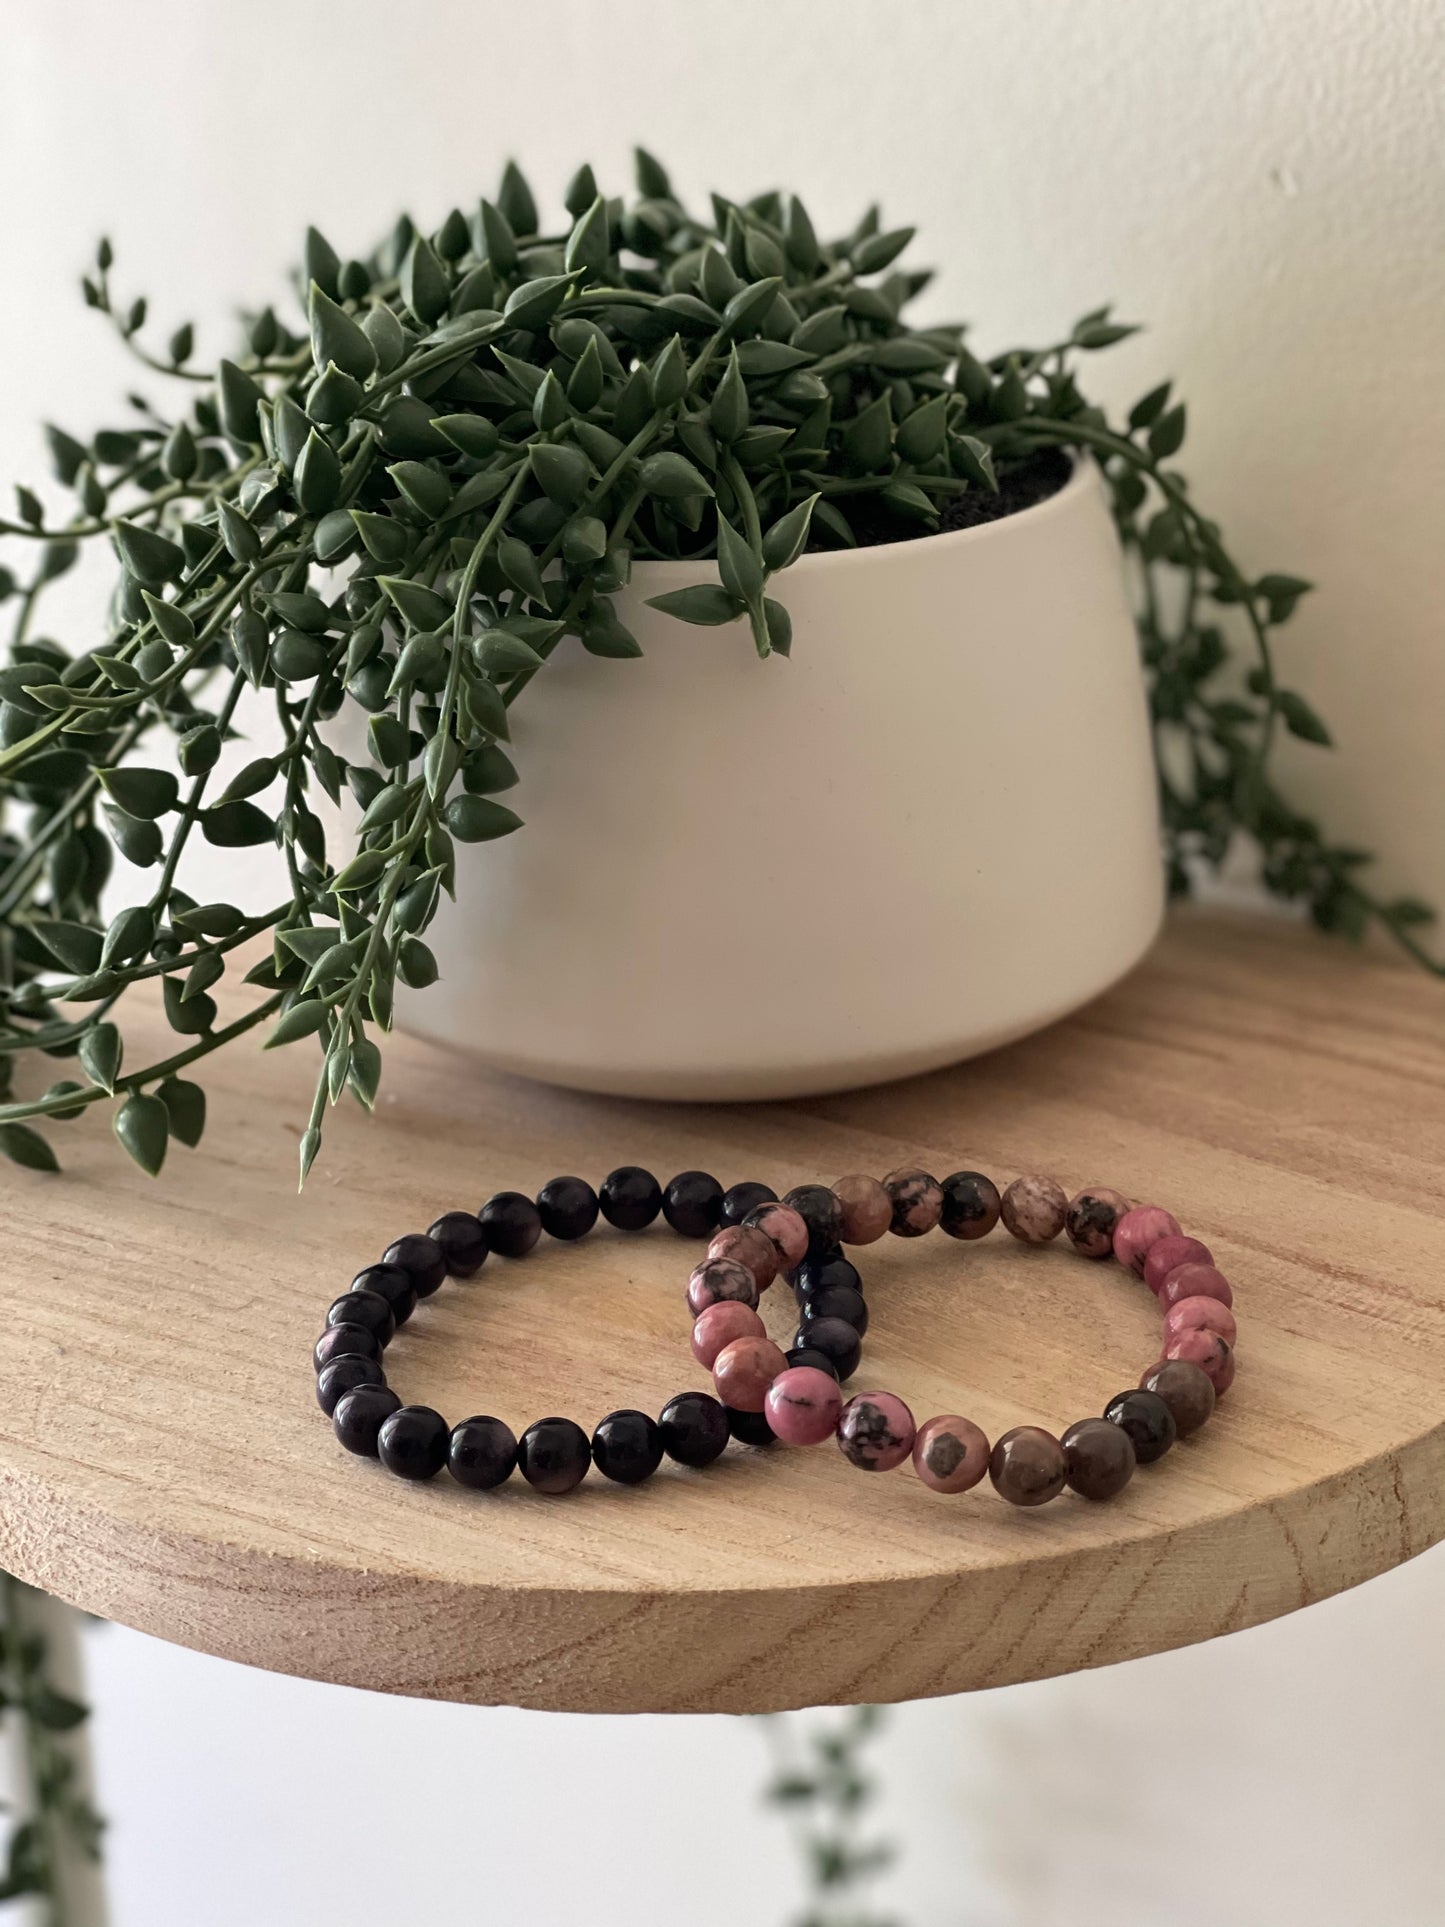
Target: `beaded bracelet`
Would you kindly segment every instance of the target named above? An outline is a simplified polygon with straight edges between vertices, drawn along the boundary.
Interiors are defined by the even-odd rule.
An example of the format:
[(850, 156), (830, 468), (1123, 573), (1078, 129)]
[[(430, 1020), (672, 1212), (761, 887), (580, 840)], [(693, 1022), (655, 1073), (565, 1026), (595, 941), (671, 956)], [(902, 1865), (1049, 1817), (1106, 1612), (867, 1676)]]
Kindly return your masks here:
[[(775, 1438), (802, 1446), (835, 1437), (846, 1458), (861, 1470), (890, 1470), (911, 1456), (920, 1480), (936, 1492), (957, 1493), (976, 1486), (987, 1471), (996, 1490), (1013, 1505), (1031, 1507), (1057, 1497), (1067, 1486), (1086, 1499), (1103, 1500), (1123, 1490), (1138, 1464), (1151, 1463), (1205, 1423), (1235, 1375), (1233, 1292), (1201, 1241), (1184, 1236), (1176, 1218), (1156, 1206), (1134, 1207), (1116, 1191), (1092, 1187), (1070, 1199), (1052, 1177), (1019, 1177), (1002, 1192), (980, 1172), (957, 1172), (940, 1183), (923, 1170), (899, 1170), (882, 1180), (853, 1174), (830, 1188), (808, 1185), (746, 1213), (738, 1227), (719, 1232), (688, 1281), (694, 1355), (711, 1370), (718, 1394), (738, 1409), (754, 1411)], [(796, 1343), (815, 1345), (836, 1312), (847, 1315), (840, 1291), (864, 1303), (839, 1272), (843, 1244), (870, 1244), (888, 1232), (911, 1239), (938, 1226), (955, 1238), (975, 1241), (1000, 1222), (1022, 1242), (1041, 1246), (1065, 1232), (1076, 1250), (1093, 1260), (1113, 1256), (1149, 1284), (1165, 1312), (1162, 1355), (1134, 1388), (1111, 1398), (1101, 1419), (1077, 1420), (1058, 1438), (1036, 1425), (1013, 1428), (991, 1445), (976, 1423), (952, 1413), (916, 1425), (907, 1405), (889, 1392), (865, 1392), (844, 1402), (835, 1360), (786, 1354), (770, 1340), (756, 1308), (759, 1296), (780, 1272), (791, 1271), (804, 1315)]]

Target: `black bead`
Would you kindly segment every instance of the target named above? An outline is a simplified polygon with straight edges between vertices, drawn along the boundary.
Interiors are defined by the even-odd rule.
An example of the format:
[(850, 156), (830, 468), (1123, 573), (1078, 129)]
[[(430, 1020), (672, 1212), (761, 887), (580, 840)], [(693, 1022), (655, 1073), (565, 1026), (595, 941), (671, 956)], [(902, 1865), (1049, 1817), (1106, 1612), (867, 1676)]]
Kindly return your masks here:
[(383, 1263), (399, 1267), (408, 1274), (419, 1298), (431, 1295), (447, 1277), (448, 1265), (446, 1255), (439, 1243), (428, 1234), (411, 1233), (395, 1241), (383, 1254)]
[(517, 1441), (510, 1428), (497, 1418), (489, 1416), (475, 1416), (460, 1422), (452, 1431), (448, 1452), (448, 1463), (451, 1474), (460, 1483), (474, 1489), (491, 1489), (503, 1483), (511, 1474), (517, 1462)]
[(356, 1356), (380, 1360), (382, 1353), (382, 1345), (375, 1333), (368, 1328), (354, 1324), (328, 1325), (317, 1340), (313, 1352), (313, 1365), (318, 1373), (327, 1363), (344, 1356)]
[(662, 1190), (655, 1177), (642, 1167), (620, 1167), (608, 1175), (599, 1190), (600, 1211), (609, 1224), (623, 1231), (639, 1231), (652, 1224), (662, 1208)]
[(861, 1292), (846, 1285), (832, 1285), (808, 1293), (802, 1297), (800, 1308), (800, 1332), (805, 1334), (813, 1322), (825, 1319), (840, 1319), (852, 1326), (860, 1338), (866, 1335), (868, 1324), (868, 1310)]
[(709, 1238), (718, 1227), (724, 1188), (714, 1176), (700, 1171), (686, 1171), (674, 1177), (666, 1187), (662, 1209), (667, 1222), (679, 1235), (692, 1238)]
[(809, 1228), (809, 1255), (819, 1254), (840, 1243), (843, 1224), (842, 1205), (831, 1188), (818, 1184), (806, 1184), (792, 1189), (784, 1194), (783, 1202), (798, 1212)]
[(384, 1262), (364, 1268), (351, 1282), (350, 1291), (372, 1291), (383, 1297), (391, 1307), (396, 1325), (400, 1326), (410, 1317), (417, 1303), (417, 1292), (409, 1274), (399, 1266)]
[(844, 1257), (823, 1255), (818, 1258), (805, 1258), (793, 1275), (794, 1290), (800, 1298), (813, 1295), (822, 1290), (839, 1285), (862, 1293), (862, 1280), (857, 1268)]
[(478, 1216), (491, 1251), (507, 1258), (521, 1258), (533, 1249), (541, 1236), (541, 1220), (536, 1204), (522, 1193), (513, 1191), (494, 1194), (480, 1208)]
[(549, 1494), (562, 1494), (575, 1488), (586, 1475), (591, 1463), (591, 1450), (587, 1434), (573, 1420), (553, 1416), (541, 1419), (526, 1428), (518, 1442), (517, 1463), (525, 1479), (539, 1491)]
[(442, 1250), (448, 1271), (456, 1277), (470, 1277), (481, 1267), (488, 1253), (489, 1245), (480, 1221), (473, 1213), (453, 1211), (445, 1214), (431, 1225), (427, 1234)]
[(984, 1236), (998, 1223), (1001, 1209), (1000, 1193), (991, 1180), (981, 1173), (960, 1170), (942, 1180), (940, 1186), (943, 1196), (940, 1226), (950, 1236), (967, 1240)]
[(338, 1402), (346, 1393), (363, 1385), (382, 1385), (386, 1382), (380, 1360), (352, 1355), (339, 1357), (323, 1366), (316, 1380), (316, 1396), (320, 1408), (330, 1417)]
[(396, 1321), (391, 1306), (383, 1296), (370, 1290), (347, 1291), (332, 1302), (327, 1314), (327, 1325), (355, 1324), (372, 1331), (381, 1346), (385, 1346), (395, 1333)]
[(434, 1409), (418, 1405), (407, 1405), (399, 1408), (383, 1421), (378, 1436), (378, 1457), (388, 1470), (406, 1479), (423, 1480), (433, 1478), (446, 1462), (450, 1433), (445, 1420)]
[(803, 1323), (793, 1339), (793, 1348), (804, 1347), (821, 1351), (832, 1360), (839, 1380), (846, 1381), (856, 1370), (861, 1359), (862, 1344), (860, 1336), (853, 1326), (838, 1318), (820, 1318)]
[(776, 1437), (764, 1413), (740, 1411), (733, 1408), (724, 1408), (730, 1435), (741, 1443), (759, 1447), (771, 1445)]
[(658, 1427), (664, 1451), (677, 1462), (697, 1469), (711, 1464), (726, 1447), (730, 1435), (727, 1410), (716, 1399), (702, 1392), (687, 1391), (673, 1397), (659, 1414)]
[(1118, 1395), (1106, 1406), (1103, 1416), (1123, 1429), (1132, 1441), (1138, 1464), (1152, 1463), (1162, 1457), (1174, 1443), (1177, 1435), (1176, 1422), (1168, 1405), (1159, 1394), (1132, 1388)]
[(599, 1213), (598, 1196), (589, 1184), (576, 1176), (560, 1176), (548, 1182), (537, 1195), (536, 1203), (543, 1230), (554, 1239), (569, 1241), (579, 1239), (594, 1227)]
[(364, 1456), (377, 1456), (379, 1431), (384, 1420), (400, 1408), (401, 1401), (395, 1392), (383, 1385), (364, 1385), (344, 1394), (338, 1402), (332, 1414), (333, 1430), (338, 1441), (349, 1451)]
[(788, 1367), (804, 1367), (823, 1371), (836, 1380), (838, 1376), (837, 1368), (832, 1358), (824, 1352), (806, 1344), (796, 1345), (786, 1353)]
[(635, 1410), (621, 1410), (608, 1415), (599, 1422), (591, 1441), (592, 1458), (599, 1471), (613, 1481), (626, 1484), (640, 1483), (655, 1472), (663, 1456), (663, 1441), (658, 1425), (645, 1413)]
[(777, 1201), (777, 1193), (769, 1186), (757, 1181), (744, 1181), (731, 1187), (724, 1193), (719, 1210), (719, 1226), (739, 1226), (749, 1213), (762, 1203)]

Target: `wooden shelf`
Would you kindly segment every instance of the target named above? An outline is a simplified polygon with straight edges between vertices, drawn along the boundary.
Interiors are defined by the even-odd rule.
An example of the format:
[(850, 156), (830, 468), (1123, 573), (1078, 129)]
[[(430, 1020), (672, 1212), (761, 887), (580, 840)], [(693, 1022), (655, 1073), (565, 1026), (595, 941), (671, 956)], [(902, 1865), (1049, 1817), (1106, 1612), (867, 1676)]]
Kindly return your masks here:
[[(410, 1040), (393, 1041), (376, 1121), (341, 1110), (304, 1198), (292, 1186), (315, 1060), (310, 1051), (226, 1053), (210, 1074), (212, 1123), (198, 1152), (175, 1150), (159, 1184), (132, 1171), (98, 1119), (65, 1127), (62, 1178), (9, 1170), (0, 1209), (0, 1563), (79, 1605), (183, 1644), (269, 1668), (405, 1694), (561, 1709), (751, 1710), (940, 1694), (1090, 1667), (1210, 1637), (1291, 1611), (1397, 1564), (1445, 1534), (1445, 1005), (1424, 977), (1267, 921), (1180, 920), (1129, 983), (1056, 1029), (979, 1061), (911, 1082), (807, 1103), (708, 1109), (612, 1102), (537, 1089)], [(340, 1451), (313, 1402), (307, 1353), (330, 1297), (395, 1234), (499, 1189), (633, 1161), (790, 1183), (910, 1162), (1010, 1175), (1031, 1168), (1165, 1202), (1211, 1244), (1238, 1286), (1243, 1339), (1238, 1383), (1213, 1424), (1104, 1507), (1066, 1497), (1040, 1513), (1014, 1513), (988, 1489), (943, 1500), (901, 1472), (862, 1478), (830, 1451), (731, 1451), (705, 1475), (668, 1467), (641, 1490), (590, 1481), (569, 1499), (406, 1485)], [(994, 1431), (1095, 1413), (1154, 1356), (1158, 1314), (1120, 1269), (1020, 1247), (1000, 1233), (979, 1246), (887, 1240), (866, 1255), (874, 1320), (863, 1377), (900, 1392), (917, 1413), (963, 1410)], [(638, 1239), (603, 1233), (443, 1287), (391, 1354), (402, 1397), (522, 1421), (559, 1407), (583, 1421), (705, 1382), (688, 1355), (681, 1289), (692, 1250), (663, 1229)]]

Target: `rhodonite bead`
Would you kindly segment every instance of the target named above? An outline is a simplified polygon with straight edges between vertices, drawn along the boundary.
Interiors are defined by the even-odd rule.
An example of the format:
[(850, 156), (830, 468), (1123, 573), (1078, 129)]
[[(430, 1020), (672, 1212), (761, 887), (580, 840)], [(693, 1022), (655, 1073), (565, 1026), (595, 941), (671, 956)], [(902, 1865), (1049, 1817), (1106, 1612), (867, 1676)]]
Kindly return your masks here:
[(1121, 1264), (1142, 1277), (1149, 1249), (1162, 1237), (1182, 1235), (1178, 1221), (1168, 1212), (1156, 1206), (1135, 1207), (1124, 1213), (1115, 1226), (1113, 1242), (1114, 1254)]
[(837, 1196), (829, 1187), (819, 1184), (805, 1184), (785, 1192), (782, 1202), (799, 1213), (808, 1228), (809, 1236), (808, 1255), (818, 1255), (828, 1251), (840, 1244), (843, 1227), (843, 1210)]
[(730, 1259), (745, 1265), (752, 1273), (760, 1291), (766, 1290), (777, 1277), (779, 1267), (777, 1249), (763, 1231), (753, 1225), (731, 1225), (721, 1229), (714, 1235), (707, 1248), (707, 1259)]
[(837, 1380), (838, 1374), (836, 1365), (827, 1354), (813, 1347), (805, 1345), (795, 1345), (784, 1354), (789, 1367), (806, 1367), (824, 1371)]
[(517, 1463), (517, 1441), (511, 1429), (501, 1419), (488, 1415), (476, 1415), (460, 1422), (452, 1431), (448, 1447), (448, 1467), (453, 1478), (470, 1489), (492, 1490), (509, 1478)]
[(719, 1226), (723, 1187), (711, 1174), (700, 1171), (685, 1171), (672, 1178), (664, 1192), (663, 1213), (668, 1223), (679, 1235), (694, 1238), (708, 1238)]
[(541, 1236), (541, 1218), (535, 1203), (521, 1192), (500, 1192), (487, 1199), (477, 1214), (492, 1252), (508, 1258), (522, 1258), (534, 1248)]
[(912, 1450), (913, 1463), (920, 1481), (934, 1491), (950, 1494), (963, 1492), (977, 1485), (987, 1473), (991, 1449), (988, 1439), (975, 1423), (959, 1415), (947, 1414), (931, 1418), (918, 1428)]
[(1163, 1456), (1175, 1442), (1177, 1431), (1172, 1413), (1166, 1401), (1156, 1393), (1139, 1389), (1133, 1389), (1116, 1395), (1105, 1408), (1104, 1419), (1120, 1427), (1129, 1437), (1139, 1465), (1153, 1463)]
[(587, 1181), (575, 1176), (563, 1175), (550, 1180), (538, 1193), (535, 1201), (542, 1229), (548, 1236), (561, 1241), (575, 1241), (591, 1231), (599, 1214), (599, 1201), (596, 1193)]
[(844, 1285), (861, 1292), (862, 1282), (858, 1270), (839, 1252), (806, 1258), (794, 1274), (794, 1290), (800, 1300), (831, 1286)]
[(368, 1290), (353, 1290), (343, 1294), (333, 1301), (327, 1312), (327, 1325), (359, 1325), (371, 1331), (382, 1347), (389, 1343), (396, 1329), (395, 1317), (389, 1302), (378, 1293)]
[(946, 1234), (959, 1240), (972, 1241), (986, 1236), (1000, 1219), (1002, 1197), (993, 1182), (984, 1174), (971, 1171), (958, 1171), (945, 1178), (941, 1183), (942, 1203), (940, 1227)]
[(479, 1219), (472, 1213), (456, 1211), (446, 1213), (429, 1227), (428, 1234), (443, 1251), (449, 1273), (457, 1277), (470, 1277), (482, 1266), (488, 1253), (488, 1243)]
[(929, 1173), (915, 1168), (901, 1168), (886, 1175), (882, 1182), (892, 1204), (890, 1230), (896, 1235), (907, 1238), (922, 1236), (936, 1227), (941, 1219), (943, 1200), (941, 1187)]
[(317, 1401), (322, 1411), (331, 1417), (340, 1398), (361, 1385), (383, 1385), (385, 1381), (380, 1360), (353, 1355), (339, 1357), (324, 1365), (317, 1377), (316, 1384)]
[(1061, 1443), (1043, 1428), (1023, 1425), (1006, 1433), (995, 1442), (989, 1463), (990, 1479), (1000, 1496), (1017, 1507), (1033, 1507), (1054, 1500), (1065, 1487), (1066, 1469)]
[(741, 1443), (757, 1447), (766, 1447), (776, 1443), (776, 1437), (771, 1428), (765, 1412), (745, 1411), (724, 1407), (730, 1435)]
[(1165, 1341), (1162, 1357), (1167, 1360), (1183, 1360), (1197, 1365), (1209, 1377), (1217, 1398), (1222, 1397), (1233, 1383), (1236, 1369), (1235, 1353), (1231, 1345), (1217, 1333), (1195, 1329), (1183, 1332)]
[(1156, 1294), (1161, 1308), (1166, 1312), (1182, 1300), (1197, 1296), (1213, 1298), (1226, 1307), (1233, 1306), (1233, 1291), (1226, 1278), (1214, 1266), (1191, 1262), (1174, 1267), (1165, 1277)]
[(329, 1363), (343, 1356), (356, 1356), (380, 1360), (383, 1347), (375, 1332), (364, 1326), (348, 1323), (328, 1326), (317, 1339), (313, 1352), (313, 1366), (318, 1373)]
[(819, 1318), (800, 1325), (793, 1339), (793, 1347), (820, 1351), (832, 1361), (840, 1381), (846, 1381), (856, 1371), (861, 1360), (862, 1342), (857, 1330), (845, 1321), (831, 1318)]
[(748, 1215), (745, 1224), (758, 1228), (771, 1240), (778, 1257), (780, 1270), (791, 1271), (801, 1262), (808, 1250), (809, 1238), (808, 1227), (799, 1213), (780, 1202), (763, 1204)]
[(1156, 1296), (1171, 1269), (1186, 1263), (1200, 1263), (1213, 1266), (1213, 1258), (1209, 1248), (1197, 1239), (1182, 1234), (1177, 1236), (1166, 1236), (1157, 1240), (1150, 1246), (1145, 1262), (1143, 1274), (1144, 1280)]
[(566, 1494), (583, 1481), (592, 1463), (590, 1441), (580, 1426), (565, 1417), (548, 1416), (528, 1426), (518, 1441), (517, 1462), (524, 1478), (538, 1491), (550, 1495)]
[(651, 1224), (662, 1209), (662, 1190), (654, 1175), (642, 1167), (618, 1167), (607, 1176), (599, 1190), (599, 1206), (603, 1217), (615, 1228), (626, 1231), (639, 1231)]
[(834, 1434), (843, 1408), (842, 1394), (837, 1381), (829, 1372), (803, 1366), (786, 1368), (772, 1382), (767, 1391), (764, 1410), (774, 1434), (785, 1443), (806, 1445), (819, 1444)]
[(719, 1224), (724, 1227), (740, 1226), (749, 1214), (761, 1204), (777, 1201), (777, 1193), (767, 1184), (756, 1181), (744, 1181), (732, 1186), (724, 1193), (719, 1212)]
[(428, 1234), (413, 1233), (405, 1235), (390, 1245), (383, 1254), (383, 1264), (398, 1267), (407, 1273), (418, 1298), (429, 1296), (437, 1290), (446, 1277), (448, 1268), (445, 1254), (440, 1245)]
[(826, 1318), (837, 1318), (852, 1326), (861, 1338), (866, 1335), (868, 1324), (868, 1310), (861, 1292), (846, 1285), (833, 1285), (804, 1294), (800, 1301), (800, 1331), (806, 1332), (812, 1322)]
[(766, 1337), (744, 1337), (731, 1341), (717, 1356), (711, 1371), (718, 1399), (732, 1410), (763, 1412), (769, 1386), (786, 1367), (786, 1359), (780, 1348)]
[(724, 1451), (730, 1435), (726, 1410), (716, 1399), (702, 1392), (690, 1391), (675, 1395), (664, 1407), (657, 1421), (664, 1452), (677, 1463), (697, 1468), (710, 1464)]
[(744, 1265), (733, 1259), (705, 1259), (691, 1273), (686, 1290), (687, 1303), (696, 1318), (709, 1307), (725, 1301), (736, 1301), (755, 1309), (759, 1299), (758, 1287), (752, 1272)]
[(862, 1174), (851, 1174), (836, 1181), (831, 1188), (840, 1205), (842, 1217), (841, 1242), (850, 1245), (863, 1245), (877, 1241), (890, 1229), (893, 1213), (893, 1201), (884, 1187), (876, 1178)]
[(1237, 1325), (1233, 1312), (1217, 1298), (1199, 1295), (1178, 1299), (1166, 1310), (1163, 1325), (1165, 1341), (1186, 1330), (1197, 1329), (1216, 1333), (1233, 1346), (1237, 1338)]
[(603, 1418), (595, 1429), (591, 1443), (593, 1461), (603, 1475), (617, 1483), (636, 1484), (651, 1476), (660, 1464), (664, 1450), (659, 1426), (651, 1417), (641, 1411), (628, 1409), (612, 1413)]
[(1051, 1241), (1063, 1229), (1068, 1209), (1068, 1196), (1056, 1181), (1047, 1176), (1031, 1175), (1017, 1178), (1006, 1187), (1001, 1198), (1001, 1217), (1006, 1229), (1022, 1242), (1037, 1246)]
[(391, 1307), (396, 1327), (402, 1325), (414, 1311), (417, 1301), (417, 1292), (409, 1274), (398, 1266), (385, 1262), (362, 1269), (351, 1282), (348, 1291), (371, 1291), (384, 1298)]
[(710, 1372), (720, 1352), (735, 1339), (743, 1337), (766, 1337), (766, 1327), (757, 1312), (744, 1302), (736, 1300), (724, 1300), (713, 1303), (703, 1310), (694, 1323), (691, 1340), (691, 1349), (694, 1357), (702, 1367)]
[(1113, 1234), (1118, 1221), (1129, 1209), (1129, 1201), (1118, 1192), (1104, 1187), (1089, 1187), (1077, 1193), (1067, 1206), (1064, 1228), (1070, 1243), (1084, 1256), (1094, 1259), (1108, 1259), (1113, 1253)]
[(1122, 1426), (1103, 1419), (1090, 1418), (1076, 1422), (1065, 1431), (1061, 1439), (1067, 1483), (1072, 1490), (1087, 1500), (1100, 1501), (1113, 1497), (1129, 1483), (1137, 1464), (1136, 1452), (1130, 1435)]
[(378, 1434), (378, 1456), (389, 1471), (413, 1481), (433, 1478), (446, 1462), (450, 1435), (449, 1429), (441, 1415), (431, 1408), (417, 1405), (401, 1406), (383, 1421)]
[(397, 1394), (388, 1387), (379, 1384), (360, 1386), (342, 1396), (332, 1412), (333, 1433), (345, 1449), (362, 1456), (377, 1456), (378, 1435), (384, 1420), (399, 1409), (401, 1402)]
[(897, 1467), (910, 1455), (916, 1435), (916, 1427), (911, 1412), (901, 1399), (885, 1391), (855, 1395), (843, 1408), (836, 1427), (840, 1449), (851, 1464), (863, 1470), (886, 1471)]
[(1214, 1387), (1207, 1374), (1196, 1364), (1183, 1359), (1172, 1359), (1153, 1365), (1141, 1376), (1140, 1387), (1162, 1397), (1173, 1415), (1178, 1437), (1184, 1438), (1201, 1428), (1212, 1414), (1216, 1397)]

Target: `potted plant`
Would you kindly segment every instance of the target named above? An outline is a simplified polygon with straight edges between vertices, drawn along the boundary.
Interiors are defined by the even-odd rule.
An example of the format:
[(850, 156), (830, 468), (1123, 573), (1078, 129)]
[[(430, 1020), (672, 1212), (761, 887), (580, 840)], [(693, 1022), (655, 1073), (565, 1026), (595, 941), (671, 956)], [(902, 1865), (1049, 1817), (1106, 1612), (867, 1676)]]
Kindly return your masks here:
[[(120, 302), (104, 243), (84, 293), (148, 367), (178, 377), (191, 405), (82, 438), (51, 430), (55, 468), (75, 507), (57, 515), (27, 488), (0, 533), (31, 544), (36, 566), (0, 578), (18, 616), (0, 690), (2, 1065), (71, 1056), (79, 1074), (2, 1093), (0, 1144), (23, 1164), (55, 1163), (45, 1126), (112, 1099), (117, 1136), (147, 1171), (204, 1126), (193, 1063), (249, 1031), (321, 1050), (303, 1177), (330, 1101), (377, 1096), (381, 1036), (398, 1017), (518, 1069), (608, 1090), (733, 1097), (821, 1089), (936, 1064), (1045, 1022), (1118, 977), (1150, 942), (1162, 899), (1244, 832), (1259, 844), (1269, 885), (1345, 931), (1377, 917), (1416, 952), (1423, 905), (1375, 900), (1351, 853), (1290, 807), (1268, 774), (1277, 729), (1326, 740), (1308, 704), (1276, 681), (1269, 641), (1309, 585), (1241, 570), (1175, 466), (1186, 414), (1165, 383), (1116, 423), (1085, 397), (1078, 362), (1132, 331), (1099, 309), (1048, 348), (975, 357), (960, 326), (912, 327), (903, 311), (929, 277), (897, 266), (912, 236), (868, 214), (848, 236), (821, 242), (801, 201), (772, 194), (689, 213), (655, 160), (640, 152), (636, 198), (610, 199), (583, 167), (550, 234), (515, 166), (471, 220), (455, 211), (430, 235), (404, 220), (372, 256), (344, 260), (312, 229), (306, 247), (304, 329), (262, 309), (238, 358), (198, 372), (189, 325), (149, 350), (146, 301)], [(108, 618), (76, 653), (37, 632), (40, 599), (90, 540), (113, 544), (120, 566)], [(278, 843), (287, 867), (279, 902), (199, 901), (177, 881), (182, 851)], [(158, 977), (176, 1048), (150, 1065), (126, 1058), (119, 1019), (129, 990)], [(275, 708), (275, 740), (225, 777), (215, 773), (253, 690)], [(115, 858), (152, 874), (147, 900), (105, 918), (100, 897)], [(240, 968), (262, 994), (224, 1023), (211, 991)], [(158, 726), (175, 734), (176, 769), (152, 748)]]

